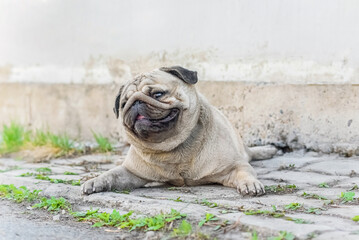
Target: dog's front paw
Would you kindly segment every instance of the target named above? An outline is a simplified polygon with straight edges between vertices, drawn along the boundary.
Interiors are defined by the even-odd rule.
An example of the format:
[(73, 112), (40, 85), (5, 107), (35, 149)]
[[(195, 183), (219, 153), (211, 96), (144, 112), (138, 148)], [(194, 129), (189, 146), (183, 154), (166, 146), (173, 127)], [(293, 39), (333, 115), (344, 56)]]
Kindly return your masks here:
[(87, 195), (89, 194), (106, 191), (111, 189), (111, 184), (109, 180), (105, 177), (101, 176), (94, 178), (87, 181), (82, 185), (82, 193)]
[(237, 187), (237, 191), (242, 195), (244, 196), (246, 195), (255, 196), (259, 196), (265, 194), (265, 192), (264, 185), (258, 180), (254, 178), (250, 178), (252, 179), (245, 179), (241, 180)]

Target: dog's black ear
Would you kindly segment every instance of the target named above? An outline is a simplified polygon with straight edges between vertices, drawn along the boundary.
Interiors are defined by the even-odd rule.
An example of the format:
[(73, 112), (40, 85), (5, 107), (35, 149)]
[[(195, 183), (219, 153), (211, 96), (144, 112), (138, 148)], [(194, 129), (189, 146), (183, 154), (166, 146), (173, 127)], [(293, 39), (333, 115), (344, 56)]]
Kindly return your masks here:
[(166, 72), (177, 77), (185, 82), (189, 84), (193, 84), (197, 83), (198, 80), (196, 71), (191, 71), (182, 67), (178, 66), (174, 66), (170, 67), (161, 67), (159, 70)]
[(115, 105), (113, 109), (114, 112), (116, 116), (117, 119), (119, 116), (120, 99), (124, 86), (121, 86), (121, 87), (116, 97), (115, 101)]

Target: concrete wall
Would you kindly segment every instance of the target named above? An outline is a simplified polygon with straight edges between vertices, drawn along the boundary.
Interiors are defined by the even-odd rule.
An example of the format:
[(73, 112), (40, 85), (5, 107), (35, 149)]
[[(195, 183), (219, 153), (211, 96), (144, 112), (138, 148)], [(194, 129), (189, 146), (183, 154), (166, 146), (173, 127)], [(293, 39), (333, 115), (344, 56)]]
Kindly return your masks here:
[[(335, 152), (351, 155), (355, 154), (359, 155), (359, 85), (296, 85), (252, 84), (236, 82), (214, 82), (208, 81), (198, 84), (198, 89), (229, 118), (233, 125), (248, 145), (255, 145), (272, 144), (286, 149), (309, 149), (328, 153)], [(83, 139), (92, 139), (91, 130), (122, 141), (124, 136), (112, 110), (118, 88), (113, 84), (104, 85), (76, 84), (36, 84), (8, 83), (0, 85), (2, 92), (0, 96), (0, 124), (6, 123), (12, 118), (34, 129), (43, 128), (56, 132), (66, 132), (73, 137)]]
[(97, 1), (93, 0), (0, 0), (0, 81), (5, 82), (87, 83), (103, 83), (120, 82), (141, 71), (164, 65), (180, 64), (198, 70), (201, 80), (297, 83), (359, 83), (359, 36), (358, 31), (359, 13), (359, 2), (355, 0), (225, 0), (120, 0)]

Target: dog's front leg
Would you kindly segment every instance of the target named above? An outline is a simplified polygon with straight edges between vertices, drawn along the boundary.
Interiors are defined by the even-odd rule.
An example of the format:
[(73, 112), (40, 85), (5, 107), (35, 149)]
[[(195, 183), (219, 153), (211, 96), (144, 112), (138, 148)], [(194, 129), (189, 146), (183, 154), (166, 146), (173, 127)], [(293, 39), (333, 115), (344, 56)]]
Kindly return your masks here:
[(85, 194), (89, 194), (106, 191), (116, 190), (133, 189), (138, 188), (145, 185), (148, 181), (138, 177), (130, 172), (123, 166), (119, 166), (106, 172), (95, 178), (89, 180), (85, 182), (82, 186), (82, 192)]
[(265, 192), (263, 184), (257, 179), (256, 174), (253, 168), (247, 163), (243, 163), (238, 166), (229, 173), (221, 182), (224, 186), (232, 187), (236, 188), (238, 192), (242, 195), (247, 195), (256, 196), (263, 195)]

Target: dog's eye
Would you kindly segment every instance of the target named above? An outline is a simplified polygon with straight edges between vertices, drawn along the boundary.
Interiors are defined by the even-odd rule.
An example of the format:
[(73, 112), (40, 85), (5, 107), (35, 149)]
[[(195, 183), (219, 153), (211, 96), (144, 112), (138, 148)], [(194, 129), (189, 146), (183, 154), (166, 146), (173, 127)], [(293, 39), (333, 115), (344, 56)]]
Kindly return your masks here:
[(163, 92), (156, 92), (152, 94), (152, 97), (156, 99), (158, 99), (162, 97), (165, 93)]

